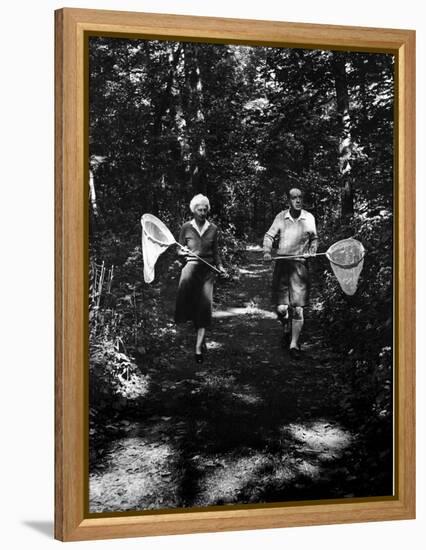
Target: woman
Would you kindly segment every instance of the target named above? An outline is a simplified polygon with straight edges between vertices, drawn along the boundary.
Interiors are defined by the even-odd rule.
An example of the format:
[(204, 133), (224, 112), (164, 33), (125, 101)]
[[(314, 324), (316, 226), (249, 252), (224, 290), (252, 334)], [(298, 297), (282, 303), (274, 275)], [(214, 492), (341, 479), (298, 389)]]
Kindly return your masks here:
[(207, 216), (210, 210), (210, 204), (208, 198), (201, 194), (197, 194), (190, 202), (190, 209), (193, 214), (193, 219), (183, 224), (180, 232), (179, 241), (188, 251), (179, 248), (178, 253), (184, 265), (182, 270), (177, 294), (175, 316), (175, 323), (183, 323), (187, 321), (192, 321), (196, 330), (195, 359), (197, 363), (203, 363), (203, 354), (205, 330), (211, 323), (214, 274), (213, 269), (188, 252), (192, 251), (209, 263), (215, 265), (225, 277), (226, 273), (222, 265), (218, 249), (218, 231), (217, 226), (207, 220)]

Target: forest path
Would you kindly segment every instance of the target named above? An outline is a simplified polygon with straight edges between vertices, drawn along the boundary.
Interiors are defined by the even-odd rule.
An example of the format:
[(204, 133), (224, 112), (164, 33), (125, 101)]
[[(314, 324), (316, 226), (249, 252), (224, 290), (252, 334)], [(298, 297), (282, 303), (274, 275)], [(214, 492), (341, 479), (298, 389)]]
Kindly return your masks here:
[[(357, 434), (342, 423), (335, 397), (339, 392), (339, 366), (341, 358), (327, 349), (322, 340), (318, 312), (319, 298), (314, 284), (310, 305), (307, 309), (303, 340), (304, 353), (301, 360), (292, 359), (280, 345), (281, 328), (270, 306), (270, 286), (272, 267), (263, 264), (260, 247), (247, 250), (246, 261), (240, 268), (239, 283), (219, 283), (216, 288), (213, 325), (207, 334), (207, 354), (204, 364), (196, 366), (193, 355), (194, 333), (187, 328), (167, 330), (163, 338), (161, 353), (141, 367), (151, 376), (150, 391), (137, 418), (121, 419), (118, 426), (111, 426), (111, 433), (117, 433), (108, 442), (90, 477), (90, 508), (92, 512), (118, 511), (315, 499), (353, 497), (367, 490), (370, 472), (362, 473), (362, 456)], [(168, 284), (162, 291), (171, 311), (175, 288)]]

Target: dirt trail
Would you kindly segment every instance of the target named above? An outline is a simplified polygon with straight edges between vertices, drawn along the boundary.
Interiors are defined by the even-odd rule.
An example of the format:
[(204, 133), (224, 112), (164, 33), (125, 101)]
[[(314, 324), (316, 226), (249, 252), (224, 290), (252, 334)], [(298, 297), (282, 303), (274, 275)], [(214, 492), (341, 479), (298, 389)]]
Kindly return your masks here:
[(143, 510), (179, 507), (201, 507), (223, 504), (237, 504), (350, 497), (368, 494), (371, 471), (365, 470), (365, 452), (356, 433), (343, 424), (336, 401), (339, 385), (339, 357), (329, 351), (322, 341), (314, 286), (310, 307), (306, 312), (303, 345), (304, 354), (301, 360), (293, 360), (280, 346), (281, 328), (270, 306), (270, 284), (272, 269), (262, 263), (261, 249), (247, 250), (247, 260), (240, 268), (239, 284), (218, 285), (215, 296), (214, 322), (207, 336), (207, 355), (203, 365), (195, 365), (192, 351), (194, 334), (186, 328), (165, 333), (163, 351), (146, 369), (151, 378), (151, 390), (137, 418), (133, 417), (111, 427), (113, 437), (102, 453), (90, 478), (90, 508), (92, 512)]

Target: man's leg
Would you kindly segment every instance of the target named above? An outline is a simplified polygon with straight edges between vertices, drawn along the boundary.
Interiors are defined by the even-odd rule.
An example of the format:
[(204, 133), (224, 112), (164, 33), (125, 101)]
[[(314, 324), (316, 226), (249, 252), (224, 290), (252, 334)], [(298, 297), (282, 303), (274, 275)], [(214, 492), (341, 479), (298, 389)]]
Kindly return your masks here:
[(289, 306), (286, 304), (281, 304), (277, 305), (277, 310), (278, 316), (281, 322), (283, 323), (288, 321), (289, 317)]
[(298, 341), (303, 327), (304, 318), (303, 313), (303, 307), (299, 306), (295, 306), (297, 307), (293, 307), (292, 324), (292, 336), (290, 345), (290, 349), (299, 349)]
[(290, 342), (290, 325), (289, 306), (285, 304), (279, 304), (277, 307), (277, 314), (280, 321), (283, 327), (282, 343), (283, 347), (287, 348)]
[[(299, 261), (294, 261), (291, 266), (292, 270), (289, 277), (290, 281), (289, 287), (290, 289), (290, 302), (292, 306), (292, 337), (290, 345), (290, 350), (299, 350), (299, 340), (302, 330), (304, 322), (304, 306), (308, 305), (309, 285), (309, 274), (305, 262)], [(295, 351), (291, 353), (298, 359), (299, 353)]]
[(274, 270), (272, 285), (272, 299), (276, 306), (277, 316), (283, 327), (283, 330), (281, 342), (283, 348), (287, 349), (291, 340), (290, 331), (291, 330), (290, 326), (291, 322), (289, 313), (289, 303), (288, 272), (286, 264), (286, 261), (277, 261)]

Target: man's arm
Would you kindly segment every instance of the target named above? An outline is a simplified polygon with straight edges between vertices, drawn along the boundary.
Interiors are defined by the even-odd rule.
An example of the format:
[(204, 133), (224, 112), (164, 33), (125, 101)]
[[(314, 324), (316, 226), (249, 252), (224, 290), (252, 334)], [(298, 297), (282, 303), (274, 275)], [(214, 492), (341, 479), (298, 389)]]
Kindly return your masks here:
[(318, 238), (316, 226), (315, 219), (316, 218), (312, 217), (313, 228), (310, 234), (309, 249), (309, 254), (314, 256), (317, 252), (318, 246)]
[(265, 261), (271, 261), (271, 252), (273, 243), (275, 236), (279, 233), (280, 229), (279, 224), (279, 215), (277, 215), (273, 223), (269, 229), (265, 234), (263, 242), (263, 246), (264, 258)]

